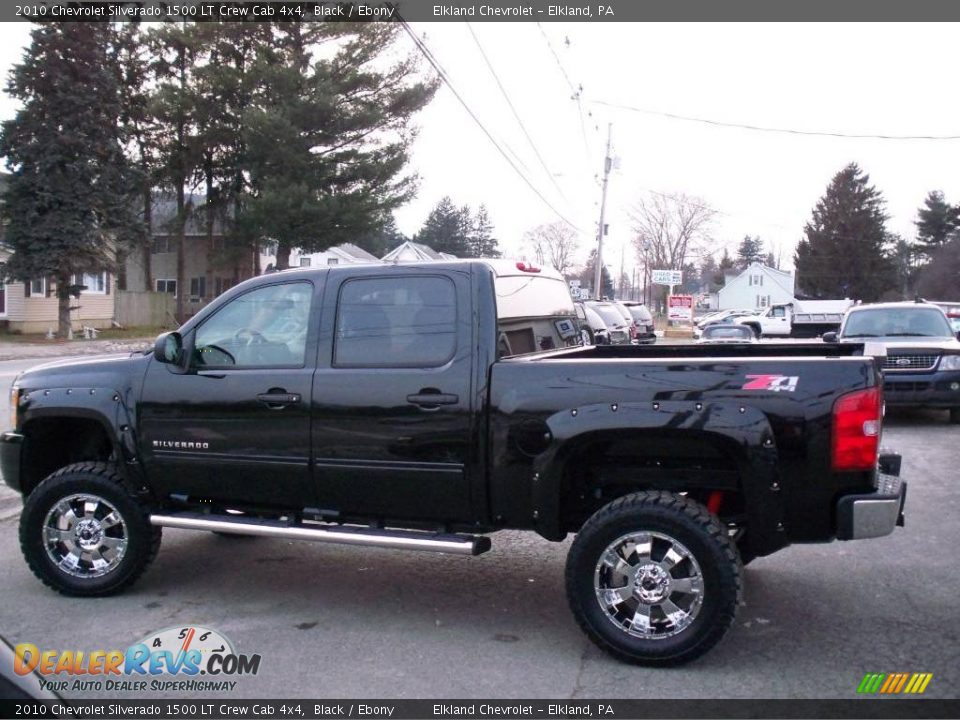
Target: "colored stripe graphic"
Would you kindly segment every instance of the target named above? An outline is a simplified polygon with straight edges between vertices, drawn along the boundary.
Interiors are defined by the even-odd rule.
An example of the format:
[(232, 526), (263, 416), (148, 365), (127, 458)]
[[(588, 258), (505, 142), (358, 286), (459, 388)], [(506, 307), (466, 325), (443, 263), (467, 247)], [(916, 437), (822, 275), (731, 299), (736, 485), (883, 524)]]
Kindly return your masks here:
[(923, 694), (933, 677), (932, 673), (866, 673), (857, 688), (857, 693), (866, 694)]

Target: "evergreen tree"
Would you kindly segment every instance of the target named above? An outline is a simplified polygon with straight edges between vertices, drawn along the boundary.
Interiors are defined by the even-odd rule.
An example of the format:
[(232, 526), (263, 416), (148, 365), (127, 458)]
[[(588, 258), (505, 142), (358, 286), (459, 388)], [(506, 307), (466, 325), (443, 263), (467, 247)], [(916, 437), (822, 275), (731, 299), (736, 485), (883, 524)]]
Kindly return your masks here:
[[(581, 283), (581, 287), (586, 288), (588, 287), (593, 288), (595, 276), (596, 260), (596, 249), (591, 250), (586, 264), (579, 276)], [(594, 292), (594, 297), (609, 299), (615, 298), (615, 292), (612, 278), (605, 263), (601, 269), (601, 293)]]
[(188, 217), (194, 209), (188, 198), (187, 185), (196, 179), (202, 156), (196, 123), (198, 98), (193, 70), (198, 58), (200, 44), (193, 30), (194, 26), (172, 23), (161, 26), (150, 38), (150, 46), (155, 59), (151, 69), (156, 88), (150, 102), (150, 111), (159, 129), (156, 147), (157, 165), (156, 181), (159, 188), (173, 195), (176, 207), (176, 214), (172, 221), (173, 227), (163, 229), (171, 234), (176, 255), (176, 316), (179, 323), (186, 320), (186, 259), (185, 230)]
[[(275, 23), (269, 52), (258, 52), (255, 68), (258, 103), (244, 114), (244, 129), (250, 189), (236, 226), (248, 237), (273, 238), (277, 243), (277, 268), (287, 267), (290, 250), (298, 246), (306, 252), (320, 251), (378, 229), (388, 213), (411, 197), (415, 189), (415, 177), (403, 174), (412, 138), (408, 120), (431, 100), (438, 84), (417, 78), (418, 65), (412, 54), (395, 61), (391, 50), (401, 26), (391, 23)], [(332, 57), (313, 56), (317, 46), (336, 47)]]
[(917, 252), (917, 248), (898, 235), (891, 238), (892, 248), (890, 256), (894, 266), (897, 280), (897, 297), (891, 299), (901, 300), (909, 298), (915, 280)]
[(896, 283), (893, 266), (885, 252), (888, 236), (882, 194), (869, 184), (869, 178), (854, 162), (835, 175), (823, 196), (814, 208), (811, 220), (805, 225), (805, 237), (798, 244), (795, 259), (798, 281), (806, 293), (818, 298), (853, 298), (868, 302), (876, 300)]
[(746, 234), (738, 247), (737, 254), (736, 264), (738, 268), (744, 269), (752, 263), (764, 261), (763, 244), (759, 237), (752, 237)]
[(924, 206), (919, 209), (915, 223), (917, 230), (917, 238), (920, 252), (930, 256), (960, 230), (960, 206), (956, 207), (949, 205), (944, 198), (944, 194), (940, 191), (930, 191), (924, 202)]
[(481, 204), (474, 219), (470, 241), (472, 257), (497, 258), (501, 256), (497, 239), (493, 237), (494, 226), (489, 217), (488, 211), (485, 205)]
[(97, 273), (115, 268), (115, 248), (138, 230), (130, 189), (138, 185), (121, 148), (119, 73), (115, 60), (115, 29), (107, 23), (48, 23), (33, 29), (30, 47), (12, 73), (7, 88), (8, 94), (24, 103), (14, 119), (3, 123), (0, 150), (12, 171), (3, 212), (7, 223), (5, 244), (14, 251), (6, 266), (6, 276), (27, 282), (40, 278), (52, 278), (56, 283), (59, 333), (66, 336), (70, 328), (71, 286), (77, 273)]
[(356, 245), (377, 257), (381, 257), (408, 239), (397, 228), (394, 217), (391, 213), (380, 226), (358, 236), (352, 242)]
[(698, 272), (699, 276), (701, 280), (701, 284), (706, 284), (708, 292), (714, 293), (722, 286), (717, 281), (718, 266), (716, 261), (712, 255), (706, 255), (702, 260)]
[(726, 272), (735, 268), (735, 262), (725, 247), (723, 253), (723, 254), (717, 267), (717, 271), (714, 277), (714, 282), (719, 288), (724, 286), (726, 283)]
[(932, 261), (917, 271), (917, 289), (922, 296), (936, 300), (953, 300), (957, 298), (958, 279), (960, 279), (960, 236), (955, 236), (933, 251)]
[(472, 256), (470, 244), (471, 224), (469, 213), (469, 208), (457, 208), (449, 197), (445, 195), (430, 212), (422, 228), (414, 237), (415, 241), (426, 245), (438, 252), (444, 252), (460, 257), (468, 257)]

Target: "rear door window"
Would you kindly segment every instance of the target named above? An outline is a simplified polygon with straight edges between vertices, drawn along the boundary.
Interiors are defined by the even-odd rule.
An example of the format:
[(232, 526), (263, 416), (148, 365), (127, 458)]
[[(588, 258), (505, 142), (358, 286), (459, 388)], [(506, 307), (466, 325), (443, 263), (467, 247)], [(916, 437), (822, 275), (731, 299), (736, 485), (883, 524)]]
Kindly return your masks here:
[(435, 367), (443, 365), (453, 358), (456, 348), (456, 294), (453, 282), (449, 278), (438, 276), (407, 276), (394, 278), (362, 278), (347, 280), (340, 289), (336, 321), (334, 363), (335, 367)]

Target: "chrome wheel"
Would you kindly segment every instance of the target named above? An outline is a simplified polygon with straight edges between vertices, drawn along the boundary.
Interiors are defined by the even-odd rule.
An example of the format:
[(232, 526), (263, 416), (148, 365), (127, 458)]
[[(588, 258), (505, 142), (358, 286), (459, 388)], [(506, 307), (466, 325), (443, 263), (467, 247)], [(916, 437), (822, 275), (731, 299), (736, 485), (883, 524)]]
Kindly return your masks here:
[(90, 494), (74, 494), (63, 498), (54, 504), (47, 514), (43, 526), (43, 542), (48, 557), (60, 571), (77, 578), (94, 578), (103, 576), (114, 570), (121, 562), (127, 549), (128, 537), (126, 526), (121, 515), (111, 503), (101, 497)]
[(594, 572), (594, 587), (597, 600), (608, 619), (621, 630), (632, 636), (645, 639), (660, 639), (672, 637), (686, 629), (696, 618), (702, 605), (704, 585), (701, 569), (690, 550), (674, 538), (658, 532), (636, 532), (622, 536), (609, 545), (601, 555)]

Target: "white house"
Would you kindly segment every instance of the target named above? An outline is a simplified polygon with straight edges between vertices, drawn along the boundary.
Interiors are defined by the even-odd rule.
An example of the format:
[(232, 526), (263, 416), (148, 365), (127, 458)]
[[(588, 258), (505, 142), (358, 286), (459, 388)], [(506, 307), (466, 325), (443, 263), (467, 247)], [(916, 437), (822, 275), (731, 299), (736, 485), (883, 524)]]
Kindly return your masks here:
[(321, 252), (311, 253), (302, 253), (298, 250), (292, 251), (289, 262), (290, 267), (318, 267), (380, 263), (380, 259), (358, 246), (348, 243), (344, 243)]
[(728, 278), (726, 284), (718, 292), (718, 309), (762, 309), (774, 304), (794, 302), (795, 286), (795, 279), (792, 273), (783, 271), (755, 262), (734, 277)]
[(383, 262), (391, 263), (422, 262), (448, 260), (456, 260), (456, 256), (446, 253), (436, 251), (432, 248), (426, 245), (409, 241), (405, 241), (382, 257)]

